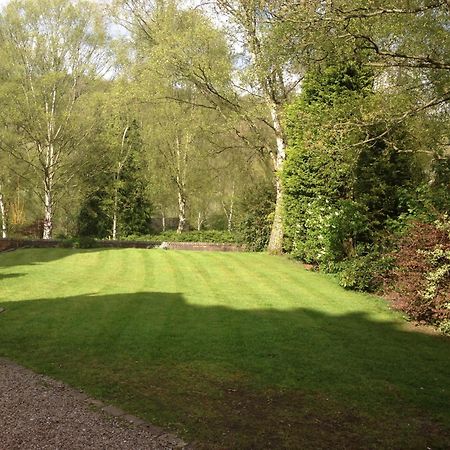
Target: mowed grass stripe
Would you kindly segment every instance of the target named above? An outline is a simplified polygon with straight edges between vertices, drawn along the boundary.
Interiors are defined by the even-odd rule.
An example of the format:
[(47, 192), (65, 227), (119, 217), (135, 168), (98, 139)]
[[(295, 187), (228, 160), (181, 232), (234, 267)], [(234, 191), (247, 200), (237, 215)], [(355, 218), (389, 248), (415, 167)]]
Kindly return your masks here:
[[(293, 442), (316, 443), (318, 448), (331, 447), (339, 437), (343, 448), (361, 439), (361, 448), (413, 448), (418, 441), (420, 447), (445, 448), (443, 426), (450, 430), (450, 381), (450, 348), (448, 340), (404, 330), (398, 315), (391, 312), (382, 300), (344, 291), (326, 276), (305, 271), (292, 261), (262, 254), (179, 252), (128, 249), (124, 250), (26, 250), (0, 255), (0, 306), (7, 308), (0, 316), (0, 354), (57, 377), (161, 425), (172, 426), (204, 441), (207, 448), (265, 448), (268, 438), (276, 436), (277, 448), (292, 448)], [(318, 423), (336, 423), (332, 433), (314, 427)], [(350, 410), (352, 419), (341, 419)]]

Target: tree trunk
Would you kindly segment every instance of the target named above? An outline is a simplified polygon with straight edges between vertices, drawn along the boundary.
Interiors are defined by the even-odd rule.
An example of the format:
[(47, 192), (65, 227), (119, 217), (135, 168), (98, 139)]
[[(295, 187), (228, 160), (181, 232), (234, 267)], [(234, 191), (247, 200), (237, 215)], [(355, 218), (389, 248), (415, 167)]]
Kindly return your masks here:
[(119, 192), (119, 187), (121, 179), (121, 173), (124, 166), (129, 156), (130, 148), (126, 153), (125, 150), (126, 139), (130, 126), (126, 125), (123, 131), (121, 141), (121, 145), (119, 159), (116, 172), (114, 176), (114, 191), (113, 212), (112, 217), (113, 215), (112, 237), (113, 241), (117, 239), (118, 220)]
[(269, 253), (276, 254), (281, 254), (283, 247), (284, 230), (283, 223), (283, 189), (281, 177), (281, 172), (286, 155), (286, 145), (284, 137), (280, 118), (280, 114), (276, 105), (271, 103), (271, 113), (273, 125), (276, 133), (276, 138), (277, 152), (273, 159), (276, 182), (276, 202), (275, 211), (268, 248)]
[(270, 112), (276, 143), (276, 150), (272, 155), (276, 185), (276, 204), (275, 211), (268, 248), (268, 252), (274, 254), (282, 254), (284, 233), (283, 226), (283, 209), (282, 205), (283, 197), (283, 190), (281, 176), (282, 167), (285, 159), (286, 149), (286, 145), (281, 118), (281, 110), (286, 101), (286, 91), (282, 71), (279, 67), (272, 67), (268, 72), (260, 37), (258, 34), (258, 17), (255, 9), (253, 19), (241, 22), (246, 32), (250, 51), (253, 54), (255, 67), (257, 74), (264, 96), (265, 102)]
[(44, 169), (44, 215), (43, 238), (45, 240), (51, 239), (53, 230), (53, 190), (54, 168), (54, 148), (52, 144), (49, 144), (46, 150), (46, 165)]
[(1, 229), (2, 233), (2, 238), (5, 239), (7, 238), (6, 216), (6, 213), (4, 203), (4, 198), (2, 192), (0, 192), (0, 216), (2, 225)]
[(186, 135), (186, 143), (183, 150), (179, 137), (177, 135), (176, 142), (176, 179), (175, 179), (178, 191), (179, 221), (177, 231), (180, 235), (185, 230), (186, 224), (186, 206), (187, 202), (185, 189), (186, 187), (187, 156), (187, 146), (190, 138)]
[(162, 231), (165, 232), (166, 230), (166, 219), (164, 211), (162, 211)]
[(120, 173), (116, 173), (115, 186), (114, 196), (113, 207), (113, 214), (112, 235), (112, 240), (116, 240), (117, 238), (118, 208), (118, 197), (119, 195), (118, 190), (118, 186)]
[(202, 213), (200, 212), (198, 213), (197, 222), (197, 231), (201, 231), (204, 221), (204, 219), (202, 219)]
[(277, 174), (276, 183), (276, 202), (275, 209), (274, 218), (272, 226), (270, 238), (268, 246), (268, 252), (272, 254), (282, 254), (284, 233), (283, 226), (283, 193), (282, 182)]
[(232, 195), (231, 199), (229, 212), (228, 216), (227, 227), (228, 232), (231, 232), (233, 227), (234, 206), (235, 190), (235, 184), (233, 181)]
[(116, 240), (117, 238), (117, 209), (115, 205), (114, 209), (113, 216), (112, 237), (112, 240)]
[(44, 215), (43, 238), (45, 240), (51, 239), (53, 230), (53, 184), (55, 173), (55, 165), (57, 158), (54, 145), (55, 141), (55, 118), (57, 89), (54, 84), (52, 92), (52, 97), (51, 106), (46, 101), (45, 106), (46, 113), (48, 117), (47, 126), (47, 143), (44, 149), (45, 153), (44, 176)]
[(178, 227), (177, 229), (177, 233), (180, 234), (184, 231), (185, 231), (186, 223), (186, 199), (183, 192), (179, 191), (178, 194), (179, 217)]
[(46, 186), (44, 194), (44, 217), (43, 236), (43, 240), (47, 240), (52, 238), (53, 224), (53, 211), (52, 196), (52, 192), (51, 187)]

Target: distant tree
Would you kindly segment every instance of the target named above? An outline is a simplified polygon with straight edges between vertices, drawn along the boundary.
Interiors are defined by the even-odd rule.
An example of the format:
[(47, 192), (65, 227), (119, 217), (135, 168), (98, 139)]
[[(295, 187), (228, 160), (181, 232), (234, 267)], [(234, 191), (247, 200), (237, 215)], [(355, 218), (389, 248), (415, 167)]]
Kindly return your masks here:
[[(144, 234), (149, 232), (152, 208), (149, 198), (149, 190), (145, 155), (138, 122), (131, 117), (131, 110), (127, 107), (126, 103), (116, 104), (120, 96), (114, 96), (114, 88), (106, 94), (110, 99), (104, 103), (103, 113), (99, 118), (99, 125), (97, 137), (91, 144), (101, 149), (102, 161), (100, 165), (97, 160), (90, 161), (92, 166), (86, 181), (86, 194), (83, 202), (78, 221), (80, 234), (105, 238), (109, 237), (113, 239), (132, 234)], [(96, 167), (98, 172), (94, 173)]]
[[(143, 108), (144, 137), (151, 165), (159, 169), (153, 175), (163, 180), (164, 190), (175, 194), (178, 213), (178, 233), (183, 232), (187, 227), (189, 201), (196, 189), (205, 184), (201, 181), (207, 174), (203, 168), (208, 166), (207, 158), (213, 144), (207, 139), (207, 135), (212, 133), (211, 129), (219, 125), (222, 117), (219, 109), (208, 101), (203, 91), (204, 85), (196, 77), (213, 77), (221, 85), (230, 73), (231, 64), (226, 43), (222, 35), (212, 26), (211, 21), (197, 10), (182, 9), (177, 1), (147, 3), (138, 1), (124, 1), (123, 5), (133, 37), (136, 55), (133, 75), (138, 85), (136, 95), (152, 106)], [(156, 179), (152, 184), (155, 191), (159, 183)], [(166, 208), (165, 202), (159, 201), (160, 206)], [(206, 197), (207, 193), (203, 191), (202, 196)], [(197, 207), (202, 201), (196, 201)]]

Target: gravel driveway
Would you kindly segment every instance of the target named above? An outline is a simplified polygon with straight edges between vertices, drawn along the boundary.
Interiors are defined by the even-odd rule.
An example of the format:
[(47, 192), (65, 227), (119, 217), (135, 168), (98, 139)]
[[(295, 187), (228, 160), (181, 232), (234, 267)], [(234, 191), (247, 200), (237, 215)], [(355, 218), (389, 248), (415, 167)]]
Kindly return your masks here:
[(50, 378), (42, 376), (6, 360), (0, 359), (0, 450), (69, 449), (105, 449), (136, 450), (141, 449), (162, 450), (187, 448), (186, 444), (174, 436), (124, 413), (119, 409), (106, 406), (65, 385)]

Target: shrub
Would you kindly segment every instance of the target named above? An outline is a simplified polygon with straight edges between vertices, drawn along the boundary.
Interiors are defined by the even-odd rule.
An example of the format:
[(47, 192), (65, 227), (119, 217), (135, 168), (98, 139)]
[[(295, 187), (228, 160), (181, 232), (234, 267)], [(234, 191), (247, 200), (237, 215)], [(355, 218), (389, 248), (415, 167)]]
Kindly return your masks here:
[(88, 249), (99, 247), (97, 241), (93, 238), (89, 237), (80, 237), (72, 240), (73, 246), (73, 248)]
[(237, 235), (238, 241), (245, 244), (248, 249), (252, 251), (265, 251), (269, 241), (275, 207), (275, 189), (271, 183), (257, 185), (246, 193), (237, 206), (238, 212)]
[(408, 144), (408, 133), (403, 125), (393, 127), (386, 136), (375, 124), (363, 132), (359, 127), (349, 126), (336, 127), (336, 124), (353, 124), (369, 105), (376, 104), (376, 94), (373, 89), (373, 74), (362, 64), (341, 61), (335, 65), (306, 74), (301, 93), (294, 102), (286, 108), (285, 119), (286, 134), (288, 139), (287, 157), (282, 174), (285, 191), (284, 206), (285, 212), (286, 250), (298, 258), (310, 263), (317, 263), (328, 272), (337, 269), (337, 263), (356, 255), (356, 246), (361, 243), (369, 245), (375, 243), (374, 235), (385, 228), (386, 222), (405, 212), (405, 203), (401, 200), (406, 186), (411, 189), (417, 184), (412, 174), (417, 173), (415, 159), (401, 150)]
[(355, 248), (359, 240), (366, 240), (369, 233), (369, 224), (363, 207), (349, 200), (342, 200), (333, 204), (326, 199), (320, 198), (308, 204), (308, 216), (304, 222), (303, 239), (295, 239), (292, 248), (292, 252), (294, 256), (310, 263), (317, 263), (325, 270), (333, 270), (335, 264), (355, 254)]
[(339, 284), (346, 288), (361, 291), (375, 292), (382, 286), (385, 275), (393, 266), (393, 258), (376, 252), (365, 255), (356, 257), (343, 262), (338, 276)]
[(125, 238), (125, 240), (133, 241), (172, 242), (196, 242), (219, 243), (237, 243), (237, 236), (232, 232), (216, 230), (204, 230), (202, 231), (191, 231), (180, 233), (175, 232), (177, 231), (168, 231), (157, 234), (149, 235), (130, 235)]
[(393, 253), (395, 268), (389, 274), (390, 283), (386, 287), (385, 292), (397, 308), (406, 312), (411, 318), (420, 322), (431, 324), (438, 326), (444, 331), (449, 329), (450, 313), (449, 303), (450, 293), (450, 226), (447, 216), (434, 223), (414, 222), (406, 234), (399, 243), (398, 250)]

